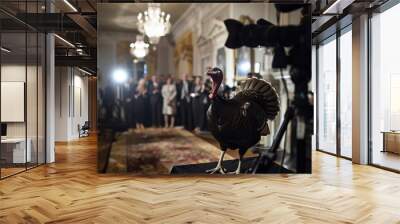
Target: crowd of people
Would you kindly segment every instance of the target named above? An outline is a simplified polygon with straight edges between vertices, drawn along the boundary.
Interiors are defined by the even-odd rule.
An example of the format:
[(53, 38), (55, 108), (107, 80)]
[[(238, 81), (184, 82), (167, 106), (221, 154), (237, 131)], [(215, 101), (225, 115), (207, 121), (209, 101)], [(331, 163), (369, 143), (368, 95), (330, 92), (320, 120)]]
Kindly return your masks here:
[[(180, 79), (176, 79), (169, 75), (164, 75), (158, 76), (155, 75), (139, 79), (136, 83), (131, 79), (118, 87), (119, 94), (116, 95), (115, 86), (109, 85), (99, 91), (99, 118), (105, 127), (121, 131), (131, 128), (143, 129), (147, 127), (164, 127), (169, 128), (177, 126), (183, 126), (186, 130), (207, 131), (207, 120), (206, 113), (211, 102), (208, 96), (211, 89), (211, 82), (210, 78), (204, 79), (200, 76), (190, 77), (187, 75), (182, 75)], [(232, 98), (236, 92), (236, 87), (230, 87), (226, 85), (222, 85), (218, 93), (221, 97), (228, 98)], [(254, 77), (261, 78), (258, 73), (248, 73), (248, 78)]]
[(210, 79), (203, 80), (203, 78), (198, 76), (191, 80), (188, 75), (183, 75), (181, 79), (175, 80), (171, 75), (167, 76), (153, 76), (149, 79), (143, 78), (139, 80), (136, 86), (129, 82), (124, 89), (124, 108), (128, 123), (135, 128), (142, 129), (146, 127), (166, 127), (182, 126), (188, 130), (202, 131), (207, 130), (206, 112), (210, 103), (208, 96), (211, 85)]

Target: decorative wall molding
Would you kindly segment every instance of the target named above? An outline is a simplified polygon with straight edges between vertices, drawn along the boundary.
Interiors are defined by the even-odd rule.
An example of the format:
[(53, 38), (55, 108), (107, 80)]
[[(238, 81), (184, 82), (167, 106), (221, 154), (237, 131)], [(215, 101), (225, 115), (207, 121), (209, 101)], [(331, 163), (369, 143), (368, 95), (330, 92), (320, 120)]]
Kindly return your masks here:
[(227, 33), (226, 29), (225, 31), (225, 26), (223, 21), (215, 18), (213, 18), (211, 22), (211, 26), (210, 30), (207, 35), (209, 39), (213, 39), (216, 38), (221, 35)]
[(194, 23), (193, 18), (194, 17), (198, 14), (197, 12), (198, 10), (195, 6), (193, 2), (189, 7), (177, 21), (172, 25), (171, 32), (172, 35), (174, 40), (178, 39), (181, 35), (188, 31), (188, 28), (192, 26), (189, 25), (192, 23)]

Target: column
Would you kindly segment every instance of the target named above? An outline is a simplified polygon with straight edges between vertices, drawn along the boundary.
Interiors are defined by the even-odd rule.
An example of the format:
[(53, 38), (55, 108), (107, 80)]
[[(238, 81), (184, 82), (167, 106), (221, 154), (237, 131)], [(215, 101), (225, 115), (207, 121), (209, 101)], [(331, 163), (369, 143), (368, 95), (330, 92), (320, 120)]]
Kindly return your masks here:
[(353, 78), (352, 89), (353, 100), (352, 104), (353, 108), (352, 115), (352, 158), (353, 162), (359, 164), (368, 164), (368, 88), (368, 15), (362, 15), (354, 19), (353, 18), (352, 30), (353, 28), (352, 43), (353, 47), (352, 48), (353, 52), (352, 57), (353, 66), (352, 67)]

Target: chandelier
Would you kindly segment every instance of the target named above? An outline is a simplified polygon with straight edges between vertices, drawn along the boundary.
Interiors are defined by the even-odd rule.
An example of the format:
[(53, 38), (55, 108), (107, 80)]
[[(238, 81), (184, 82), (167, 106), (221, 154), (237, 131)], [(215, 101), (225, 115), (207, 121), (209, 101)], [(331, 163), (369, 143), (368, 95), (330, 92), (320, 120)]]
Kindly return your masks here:
[(148, 53), (149, 49), (149, 44), (145, 43), (144, 40), (144, 36), (142, 35), (138, 35), (137, 34), (135, 43), (131, 43), (130, 46), (130, 53), (137, 58), (142, 59), (140, 58), (144, 58)]
[(169, 19), (170, 21), (170, 15), (165, 13), (166, 12), (161, 11), (160, 7), (160, 3), (148, 3), (148, 9), (143, 14), (139, 13), (137, 17), (138, 20), (137, 25), (140, 32), (144, 34), (148, 37), (151, 44), (158, 44), (159, 38), (167, 34), (170, 30), (171, 25)]

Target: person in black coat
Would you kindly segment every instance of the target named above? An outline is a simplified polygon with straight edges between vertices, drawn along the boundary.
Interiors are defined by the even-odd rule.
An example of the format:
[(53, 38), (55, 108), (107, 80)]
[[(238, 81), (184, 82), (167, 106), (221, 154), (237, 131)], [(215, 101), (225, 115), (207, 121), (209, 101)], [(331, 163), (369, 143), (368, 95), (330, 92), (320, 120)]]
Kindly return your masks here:
[(136, 89), (135, 100), (135, 105), (134, 103), (135, 108), (136, 128), (139, 129), (144, 129), (144, 124), (146, 123), (147, 113), (148, 98), (146, 82), (144, 79), (141, 79), (138, 84)]
[(162, 102), (161, 89), (162, 85), (159, 81), (157, 76), (153, 75), (150, 82), (149, 83), (148, 88), (148, 92), (150, 96), (150, 101), (151, 119), (151, 123), (153, 127), (161, 127), (162, 125)]
[(193, 130), (193, 114), (192, 110), (190, 93), (193, 91), (193, 83), (189, 80), (188, 79), (188, 75), (184, 74), (181, 81), (178, 86), (177, 88), (179, 93), (179, 99), (178, 97), (179, 102), (179, 106), (181, 122), (181, 125), (183, 125), (185, 129), (189, 130)]

